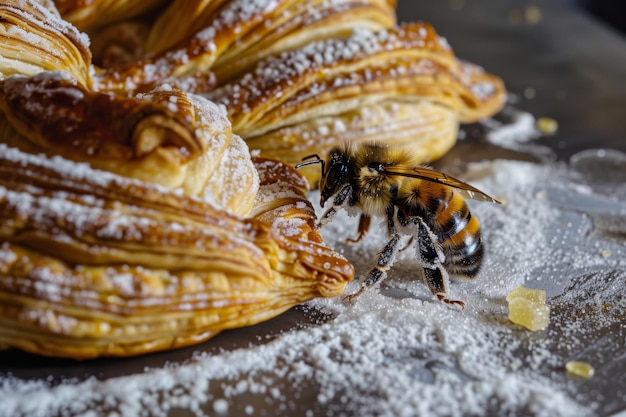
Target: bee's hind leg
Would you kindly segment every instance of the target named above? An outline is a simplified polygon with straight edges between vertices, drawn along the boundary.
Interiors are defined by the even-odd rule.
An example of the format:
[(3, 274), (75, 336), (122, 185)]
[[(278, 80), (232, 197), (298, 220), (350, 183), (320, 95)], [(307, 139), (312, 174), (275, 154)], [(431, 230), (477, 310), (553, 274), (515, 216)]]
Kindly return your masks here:
[(458, 305), (463, 309), (465, 305), (464, 302), (459, 300), (453, 300), (446, 297), (447, 292), (447, 283), (449, 279), (446, 271), (442, 266), (435, 268), (424, 267), (424, 276), (426, 284), (433, 295), (436, 296), (438, 300), (448, 304)]
[(449, 277), (448, 273), (444, 267), (445, 256), (442, 251), (437, 237), (424, 222), (420, 219), (417, 234), (417, 247), (416, 254), (417, 260), (423, 268), (425, 282), (432, 294), (442, 301), (448, 304), (460, 305), (463, 309), (464, 305), (463, 301), (447, 299)]
[(379, 254), (376, 266), (369, 272), (367, 277), (361, 286), (361, 287), (356, 293), (345, 296), (344, 300), (351, 302), (368, 289), (386, 277), (388, 271), (394, 262), (397, 253), (400, 240), (400, 234), (394, 234), (387, 244), (382, 249)]

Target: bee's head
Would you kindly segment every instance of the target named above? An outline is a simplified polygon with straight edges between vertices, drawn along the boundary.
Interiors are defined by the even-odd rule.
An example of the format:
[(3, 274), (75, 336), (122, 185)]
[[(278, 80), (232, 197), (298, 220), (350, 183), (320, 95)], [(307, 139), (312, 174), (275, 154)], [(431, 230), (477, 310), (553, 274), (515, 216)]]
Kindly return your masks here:
[(330, 152), (327, 160), (323, 160), (317, 154), (303, 159), (317, 158), (297, 164), (295, 168), (319, 162), (322, 166), (322, 173), (319, 186), (321, 196), (320, 201), (322, 208), (326, 201), (341, 190), (349, 181), (350, 173), (350, 162), (345, 152), (335, 149)]
[(320, 202), (321, 206), (324, 206), (325, 201), (337, 193), (348, 183), (350, 175), (350, 164), (347, 156), (345, 153), (338, 150), (334, 150), (329, 153), (328, 161), (327, 159), (326, 164), (325, 171), (324, 166), (319, 186), (321, 195)]

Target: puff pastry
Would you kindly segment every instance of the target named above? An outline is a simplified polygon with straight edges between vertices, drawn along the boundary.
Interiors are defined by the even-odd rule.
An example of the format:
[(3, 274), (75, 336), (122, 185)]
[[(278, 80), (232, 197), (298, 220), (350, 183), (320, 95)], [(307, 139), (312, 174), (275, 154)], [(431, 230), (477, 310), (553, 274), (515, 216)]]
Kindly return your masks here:
[(306, 198), (306, 181), (291, 168), (277, 161), (256, 160), (262, 182), (253, 219), (245, 220), (216, 209), (202, 200), (147, 183), (92, 169), (88, 166), (57, 157), (34, 156), (0, 144), (0, 344), (44, 355), (77, 358), (136, 354), (188, 345), (206, 340), (224, 329), (248, 325), (273, 317), (294, 305), (317, 296), (339, 295), (353, 274), (352, 265), (324, 245), (315, 224), (314, 210)]
[[(428, 23), (411, 23), (375, 32), (366, 29), (354, 31), (353, 36), (311, 43), (302, 48), (262, 60), (255, 68), (238, 79), (207, 94), (210, 99), (226, 106), (233, 124), (233, 130), (247, 140), (253, 149), (259, 149), (265, 154), (280, 157), (291, 163), (297, 163), (302, 157), (315, 153), (323, 154), (342, 140), (385, 140), (397, 146), (407, 146), (418, 155), (423, 154), (427, 162), (441, 155), (455, 143), (458, 123), (474, 121), (495, 114), (504, 104), (505, 90), (501, 80), (474, 65), (459, 60)], [(361, 115), (372, 112), (384, 116), (370, 119)], [(307, 175), (315, 183), (317, 171), (310, 170)], [(410, 112), (416, 117), (411, 121)]]
[(173, 188), (182, 188), (188, 195), (201, 195), (236, 214), (245, 215), (251, 207), (258, 187), (258, 180), (246, 146), (238, 136), (232, 134), (231, 126), (224, 109), (201, 97), (164, 85), (148, 93), (127, 98), (87, 89), (66, 73), (44, 72), (31, 77), (15, 75), (0, 81), (0, 111), (7, 120), (1, 141), (31, 152), (41, 152), (91, 164), (94, 167)]
[(88, 37), (80, 32), (72, 25), (62, 19), (52, 3), (43, 1), (3, 0), (0, 6), (0, 70), (0, 79), (13, 74), (19, 74), (32, 76), (43, 71), (63, 71), (69, 73), (81, 84), (85, 86), (91, 86), (90, 68), (91, 60)]
[[(455, 142), (458, 124), (490, 116), (502, 106), (505, 92), (500, 79), (460, 60), (427, 23), (413, 23), (395, 27), (395, 0), (172, 0), (123, 0), (6, 0), (0, 6), (0, 176), (0, 345), (45, 355), (78, 358), (131, 355), (198, 343), (225, 329), (257, 323), (313, 297), (338, 295), (353, 276), (353, 268), (344, 258), (324, 246), (311, 204), (307, 201), (308, 182), (290, 166), (311, 153), (322, 153), (343, 141), (377, 140), (409, 147), (427, 162), (446, 152)], [(313, 184), (320, 171), (311, 169), (304, 172)], [(262, 151), (262, 157), (251, 158), (249, 147)]]
[(65, 20), (71, 23), (80, 30), (90, 34), (96, 33), (103, 28), (113, 23), (122, 20), (128, 20), (149, 14), (163, 7), (168, 0), (87, 0), (53, 0), (58, 10)]
[[(279, 0), (275, 1), (223, 0), (175, 0), (152, 22), (146, 23), (150, 17), (117, 24), (117, 29), (109, 31), (104, 29), (92, 34), (97, 48), (96, 61), (110, 64), (125, 61), (121, 56), (115, 57), (112, 50), (130, 58), (125, 64), (108, 67), (96, 74), (96, 81), (100, 88), (118, 92), (143, 91), (165, 78), (181, 78), (189, 91), (200, 92), (214, 87), (209, 83), (203, 82), (197, 83), (197, 79), (208, 72), (215, 72), (218, 84), (245, 72), (256, 64), (262, 58), (296, 48), (312, 41), (347, 35), (355, 26), (376, 29), (392, 26), (395, 22), (395, 1), (385, 0), (338, 0), (331, 2), (324, 0)], [(135, 43), (139, 54), (120, 46), (119, 37), (127, 29), (143, 39)], [(73, 16), (73, 9), (64, 9), (64, 15)], [(147, 34), (143, 35), (142, 25), (149, 28)], [(131, 59), (140, 55), (140, 59)]]

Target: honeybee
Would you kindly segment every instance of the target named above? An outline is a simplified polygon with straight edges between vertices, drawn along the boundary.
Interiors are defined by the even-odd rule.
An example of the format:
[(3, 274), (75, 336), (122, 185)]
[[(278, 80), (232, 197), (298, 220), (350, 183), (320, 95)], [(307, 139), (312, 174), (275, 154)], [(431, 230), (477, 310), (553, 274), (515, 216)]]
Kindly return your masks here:
[(346, 240), (352, 243), (360, 242), (369, 230), (372, 217), (381, 217), (385, 219), (389, 241), (379, 252), (377, 261), (356, 293), (347, 296), (348, 301), (356, 298), (366, 290), (385, 278), (394, 261), (400, 248), (402, 237), (409, 235), (409, 244), (414, 241), (416, 261), (423, 272), (423, 279), (430, 291), (438, 300), (463, 307), (464, 302), (447, 298), (449, 277), (473, 279), (480, 270), (484, 251), (478, 219), (472, 215), (464, 198), (499, 203), (497, 200), (470, 185), (448, 175), (419, 165), (409, 152), (374, 143), (362, 144), (349, 144), (331, 150), (326, 160), (314, 155), (305, 158), (296, 167), (317, 163), (321, 165), (322, 174), (319, 185), (321, 207), (332, 197), (332, 205), (320, 218), (319, 227), (329, 223), (341, 208), (360, 213), (357, 238)]

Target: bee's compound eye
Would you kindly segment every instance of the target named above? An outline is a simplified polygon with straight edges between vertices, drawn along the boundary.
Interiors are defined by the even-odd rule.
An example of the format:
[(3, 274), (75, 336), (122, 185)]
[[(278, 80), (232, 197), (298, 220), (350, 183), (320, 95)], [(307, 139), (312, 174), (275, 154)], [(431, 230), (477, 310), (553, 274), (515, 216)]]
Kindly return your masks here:
[(330, 166), (326, 179), (326, 186), (335, 189), (344, 183), (346, 178), (348, 174), (348, 168), (347, 164), (343, 163), (335, 163)]

